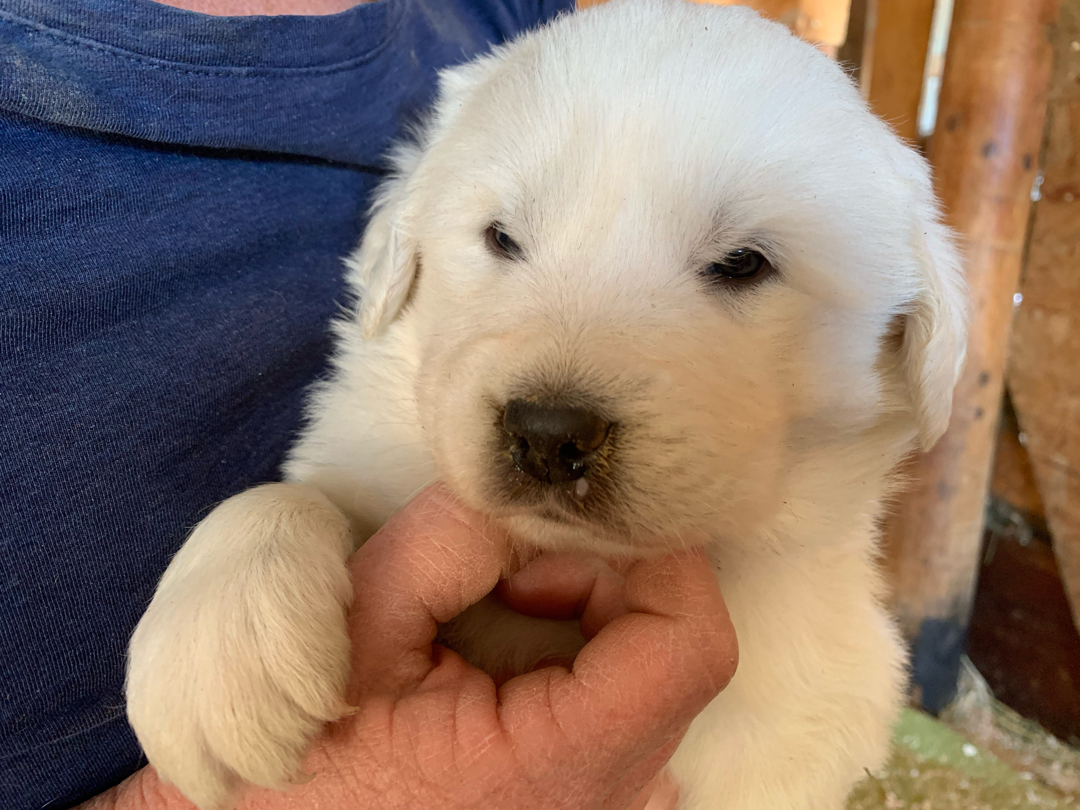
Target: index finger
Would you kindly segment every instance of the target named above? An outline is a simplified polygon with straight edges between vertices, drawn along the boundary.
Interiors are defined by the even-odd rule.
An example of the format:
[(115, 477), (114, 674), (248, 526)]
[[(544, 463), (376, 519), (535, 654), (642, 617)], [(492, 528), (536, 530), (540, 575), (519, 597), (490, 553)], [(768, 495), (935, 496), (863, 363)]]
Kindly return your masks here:
[(549, 668), (511, 680), (500, 689), (502, 723), (518, 747), (549, 746), (553, 738), (563, 739), (579, 754), (586, 753), (594, 764), (601, 755), (617, 768), (643, 759), (685, 730), (694, 717), (729, 683), (738, 663), (737, 639), (710, 563), (702, 552), (681, 552), (670, 556), (643, 560), (629, 569), (622, 596), (629, 613), (607, 624), (580, 652), (571, 671)]
[(490, 520), (457, 501), (443, 485), (437, 485), (424, 490), (355, 553), (350, 563), (355, 593), (351, 615), (353, 646), (353, 681), (367, 689), (400, 692), (421, 681), (433, 668), (431, 649), (439, 624), (450, 620), (490, 592), (511, 563), (509, 537)]

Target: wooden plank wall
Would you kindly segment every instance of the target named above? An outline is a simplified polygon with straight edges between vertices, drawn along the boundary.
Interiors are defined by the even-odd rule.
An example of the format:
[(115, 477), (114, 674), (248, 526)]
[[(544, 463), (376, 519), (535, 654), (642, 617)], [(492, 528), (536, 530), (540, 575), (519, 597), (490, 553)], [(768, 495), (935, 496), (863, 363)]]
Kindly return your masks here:
[[(1018, 426), (1014, 410), (1008, 407), (1003, 415), (992, 486), (996, 501), (990, 513), (966, 652), (998, 700), (1045, 727), (1063, 741), (1080, 744), (1080, 641), (1045, 524), (1037, 519), (1041, 504), (1026, 450), (1018, 440)], [(1008, 505), (1000, 501), (1003, 492), (1008, 493)], [(1078, 8), (1080, 0), (1065, 0)]]
[(861, 80), (865, 95), (875, 113), (888, 122), (901, 137), (913, 144), (917, 139), (917, 119), (922, 91), (925, 66), (935, 4), (935, 0), (869, 0)]
[(961, 234), (973, 300), (967, 366), (956, 392), (951, 427), (932, 452), (918, 459), (914, 468), (915, 486), (903, 499), (888, 532), (895, 578), (897, 615), (912, 646), (914, 683), (924, 706), (934, 712), (944, 707), (953, 696), (974, 593), (988, 484), (1004, 382), (1008, 330), (1022, 262), (1030, 205), (1030, 191), (1037, 167), (1052, 60), (1046, 33), (1060, 0), (956, 0), (937, 125), (927, 149), (948, 221)]
[(1008, 382), (1034, 472), (1075, 619), (1080, 623), (1080, 77), (1080, 3), (1068, 2), (1063, 5), (1061, 19), (1053, 35), (1056, 66), (1048, 110), (1047, 135), (1043, 160), (1044, 180), (1033, 216), (1029, 251), (1021, 290), (1023, 298), (1015, 314)]

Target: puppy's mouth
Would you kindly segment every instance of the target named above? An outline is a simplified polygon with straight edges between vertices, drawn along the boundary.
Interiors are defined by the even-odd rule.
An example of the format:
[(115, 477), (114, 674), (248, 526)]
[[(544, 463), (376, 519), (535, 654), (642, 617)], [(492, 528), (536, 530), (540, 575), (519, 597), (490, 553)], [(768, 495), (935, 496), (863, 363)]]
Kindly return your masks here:
[[(491, 447), (490, 466), (480, 493), (481, 509), (505, 526), (518, 542), (544, 549), (567, 551), (587, 551), (595, 553), (635, 557), (670, 545), (642, 535), (641, 527), (635, 522), (619, 477), (617, 445), (588, 460), (581, 477), (555, 481), (539, 477), (527, 465), (515, 463), (515, 455), (506, 442), (497, 440)], [(618, 425), (613, 425), (608, 435), (617, 433)]]
[[(537, 517), (557, 523), (572, 526), (587, 527), (597, 523), (599, 516), (595, 514), (595, 504), (588, 503), (589, 493), (592, 488), (587, 479), (582, 478), (567, 485), (551, 485), (545, 490), (536, 491), (532, 497), (518, 497), (513, 499), (514, 504)], [(532, 484), (526, 483), (530, 488)]]
[(510, 453), (504, 451), (497, 459), (486, 490), (487, 507), (492, 516), (505, 522), (519, 539), (546, 547), (556, 546), (565, 549), (604, 547), (614, 552), (636, 545), (630, 541), (623, 511), (617, 507), (616, 485), (607, 473), (590, 468), (585, 476), (569, 481), (551, 482), (539, 480), (516, 466)]

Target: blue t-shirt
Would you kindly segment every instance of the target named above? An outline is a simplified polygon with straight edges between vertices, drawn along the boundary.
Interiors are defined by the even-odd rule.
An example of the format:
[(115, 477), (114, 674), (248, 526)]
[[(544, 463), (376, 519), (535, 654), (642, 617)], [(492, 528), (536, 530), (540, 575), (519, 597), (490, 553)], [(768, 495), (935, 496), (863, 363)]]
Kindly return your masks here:
[(370, 193), (381, 173), (388, 144), (431, 100), (436, 69), (464, 60), (571, 5), (571, 0), (386, 0), (327, 17), (208, 17), (139, 0), (0, 0), (0, 809), (68, 808), (132, 774), (144, 762), (125, 717), (122, 687), (126, 643), (168, 561), (190, 529), (215, 503), (255, 483), (272, 480), (301, 416), (304, 389), (324, 368), (328, 321), (343, 303), (341, 258), (357, 243)]

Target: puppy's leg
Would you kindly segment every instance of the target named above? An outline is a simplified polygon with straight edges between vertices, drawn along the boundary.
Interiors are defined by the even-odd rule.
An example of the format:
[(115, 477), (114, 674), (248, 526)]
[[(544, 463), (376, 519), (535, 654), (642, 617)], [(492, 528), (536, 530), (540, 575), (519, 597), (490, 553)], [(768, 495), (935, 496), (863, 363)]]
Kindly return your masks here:
[(172, 561), (131, 640), (127, 677), (128, 716), (140, 742), (156, 771), (203, 809), (227, 805), (235, 788), (245, 781), (267, 786), (281, 786), (294, 777), (310, 740), (323, 724), (344, 714), (349, 650), (345, 615), (353, 592), (345, 562), (353, 547), (347, 520), (318, 490), (299, 484), (270, 484), (249, 490), (222, 503), (196, 529)]
[(874, 598), (868, 564), (856, 561), (819, 568), (804, 561), (722, 580), (722, 587), (740, 642), (740, 667), (728, 687), (696, 718), (669, 764), (681, 790), (680, 810), (840, 810), (852, 786), (869, 771), (877, 770), (888, 758), (891, 727), (903, 701), (905, 655), (896, 631)]
[[(822, 711), (817, 715), (788, 713), (758, 702), (739, 705), (741, 695), (722, 694), (696, 718), (670, 765), (682, 792), (678, 810), (842, 810), (852, 786), (868, 772), (876, 771), (885, 763), (889, 752), (889, 731), (893, 710), (872, 702), (835, 694), (808, 709)], [(776, 701), (788, 704), (782, 695)]]

